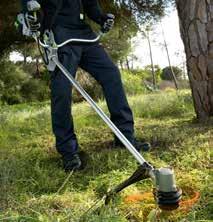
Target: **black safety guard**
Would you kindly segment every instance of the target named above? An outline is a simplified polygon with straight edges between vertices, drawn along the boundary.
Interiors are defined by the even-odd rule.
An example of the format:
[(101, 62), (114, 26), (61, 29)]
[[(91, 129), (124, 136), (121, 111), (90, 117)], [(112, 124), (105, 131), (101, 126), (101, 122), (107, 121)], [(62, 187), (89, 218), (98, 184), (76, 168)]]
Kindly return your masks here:
[(107, 193), (106, 195), (105, 204), (107, 205), (113, 197), (114, 196), (121, 191), (127, 187), (137, 182), (150, 178), (150, 171), (153, 170), (151, 166), (147, 163), (145, 162), (144, 164), (139, 166), (137, 170), (126, 180), (117, 186), (112, 190)]

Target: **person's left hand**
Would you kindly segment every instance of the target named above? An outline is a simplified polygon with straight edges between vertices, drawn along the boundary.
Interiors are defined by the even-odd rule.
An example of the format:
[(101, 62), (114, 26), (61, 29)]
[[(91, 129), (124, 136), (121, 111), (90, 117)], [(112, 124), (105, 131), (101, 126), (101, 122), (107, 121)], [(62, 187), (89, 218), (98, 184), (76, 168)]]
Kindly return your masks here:
[(16, 29), (23, 35), (29, 37), (39, 36), (40, 32), (39, 33), (40, 25), (40, 24), (37, 19), (36, 19), (32, 16), (30, 16), (25, 13), (19, 13), (17, 16), (15, 24)]
[(115, 17), (113, 14), (106, 14), (106, 16), (103, 23), (101, 30), (103, 33), (107, 33), (108, 32), (112, 29), (114, 25), (114, 21)]
[(38, 18), (33, 15), (29, 13), (25, 13), (25, 19), (27, 26), (30, 30), (33, 34), (34, 33), (38, 32), (41, 26), (40, 21), (39, 23)]

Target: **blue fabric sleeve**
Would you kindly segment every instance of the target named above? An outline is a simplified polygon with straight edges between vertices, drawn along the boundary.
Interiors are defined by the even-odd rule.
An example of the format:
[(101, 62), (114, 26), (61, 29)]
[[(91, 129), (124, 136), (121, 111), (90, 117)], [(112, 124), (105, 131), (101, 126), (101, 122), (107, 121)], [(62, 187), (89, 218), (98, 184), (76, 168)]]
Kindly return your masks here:
[(104, 15), (99, 5), (97, 0), (82, 0), (83, 7), (86, 14), (89, 18), (97, 23), (97, 24), (102, 25), (103, 23), (104, 17), (105, 19), (105, 13)]

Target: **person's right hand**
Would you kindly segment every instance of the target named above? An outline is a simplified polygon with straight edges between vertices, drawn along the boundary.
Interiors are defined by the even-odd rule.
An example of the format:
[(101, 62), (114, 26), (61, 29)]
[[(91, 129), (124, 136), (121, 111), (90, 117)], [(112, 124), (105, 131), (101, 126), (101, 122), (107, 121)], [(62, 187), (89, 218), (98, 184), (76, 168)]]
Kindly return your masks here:
[(114, 24), (115, 16), (112, 14), (106, 14), (102, 25), (101, 30), (103, 33), (107, 33), (108, 32), (113, 28)]

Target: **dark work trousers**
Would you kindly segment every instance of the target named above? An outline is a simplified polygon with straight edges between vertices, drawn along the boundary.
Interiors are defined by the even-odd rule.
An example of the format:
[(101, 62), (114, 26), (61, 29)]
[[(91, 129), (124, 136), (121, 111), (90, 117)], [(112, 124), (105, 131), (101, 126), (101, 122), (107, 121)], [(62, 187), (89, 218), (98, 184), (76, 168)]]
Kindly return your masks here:
[[(111, 117), (111, 119), (114, 123), (128, 139), (132, 142), (134, 138), (134, 125), (132, 112), (128, 104), (121, 80), (120, 74), (118, 68), (113, 63), (103, 48), (99, 43), (92, 43), (94, 44), (80, 45), (72, 45), (70, 44), (65, 46), (58, 51), (59, 60), (70, 72), (74, 77), (78, 66), (92, 75), (98, 82), (102, 86), (103, 90)], [(56, 137), (56, 147), (59, 153), (65, 156), (71, 156), (78, 151), (78, 144), (74, 129), (73, 119), (71, 114), (72, 92), (71, 84), (57, 67), (56, 70), (51, 73), (51, 99), (52, 121), (53, 131)]]

